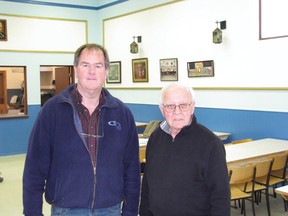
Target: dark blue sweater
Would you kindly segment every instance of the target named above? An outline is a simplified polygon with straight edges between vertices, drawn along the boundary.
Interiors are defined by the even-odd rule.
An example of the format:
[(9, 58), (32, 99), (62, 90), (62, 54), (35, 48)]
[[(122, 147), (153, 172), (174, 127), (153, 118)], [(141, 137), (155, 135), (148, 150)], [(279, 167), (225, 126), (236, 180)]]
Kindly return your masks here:
[(228, 175), (225, 156), (225, 150), (221, 140), (205, 127), (197, 123), (194, 115), (191, 125), (184, 127), (177, 135), (174, 139), (160, 128), (156, 129), (150, 137), (147, 145), (146, 156), (146, 164), (142, 184), (142, 188), (140, 210), (140, 216), (230, 216), (230, 191)]
[(82, 129), (78, 114), (72, 103), (72, 98), (69, 91), (75, 86), (70, 86), (60, 94), (48, 100), (41, 110), (36, 121), (30, 136), (23, 178), (23, 192), (24, 214), (28, 216), (35, 216), (42, 215), (42, 197), (44, 190), (46, 200), (49, 204), (65, 208), (103, 208), (112, 206), (125, 200), (121, 214), (128, 216), (136, 216), (138, 212), (140, 181), (139, 148), (137, 132), (133, 116), (128, 108), (119, 100), (115, 98), (104, 88), (104, 93), (105, 101), (100, 111), (99, 134), (97, 149), (96, 180), (94, 177), (94, 172), (92, 163), (86, 145), (85, 138), (81, 135)]

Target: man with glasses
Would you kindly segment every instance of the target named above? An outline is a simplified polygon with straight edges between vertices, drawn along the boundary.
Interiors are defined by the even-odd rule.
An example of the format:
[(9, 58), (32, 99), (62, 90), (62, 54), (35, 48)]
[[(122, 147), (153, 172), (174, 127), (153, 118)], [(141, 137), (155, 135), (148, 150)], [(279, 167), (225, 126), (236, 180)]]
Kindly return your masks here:
[(138, 211), (140, 188), (140, 176), (139, 145), (137, 131), (134, 119), (130, 110), (118, 99), (112, 96), (107, 89), (103, 87), (110, 67), (109, 58), (107, 52), (102, 46), (95, 44), (85, 44), (77, 49), (74, 58), (74, 70), (78, 83), (72, 85), (57, 95), (49, 99), (41, 109), (30, 136), (23, 177), (23, 192), (24, 216), (42, 216), (43, 192), (46, 200), (51, 206), (51, 216), (61, 215), (70, 216), (138, 216)]
[(224, 146), (219, 138), (212, 132), (202, 125), (198, 124), (194, 113), (195, 105), (195, 98), (193, 89), (178, 83), (172, 83), (165, 87), (161, 90), (159, 107), (165, 119), (149, 138), (146, 151), (146, 166), (144, 172), (142, 183), (140, 210), (140, 216), (152, 216), (152, 215), (165, 216), (230, 216), (230, 191), (227, 167), (226, 163)]

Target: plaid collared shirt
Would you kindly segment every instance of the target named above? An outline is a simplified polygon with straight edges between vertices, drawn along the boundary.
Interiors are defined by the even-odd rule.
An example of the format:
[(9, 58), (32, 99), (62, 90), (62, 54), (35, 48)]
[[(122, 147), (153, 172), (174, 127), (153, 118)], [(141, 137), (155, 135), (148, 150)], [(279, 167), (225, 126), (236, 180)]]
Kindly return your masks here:
[(97, 136), (98, 138), (98, 130), (99, 114), (100, 108), (104, 102), (103, 91), (101, 93), (98, 106), (97, 107), (93, 112), (90, 116), (90, 114), (87, 108), (83, 105), (82, 104), (82, 96), (78, 91), (76, 87), (71, 91), (71, 94), (76, 107), (82, 126), (83, 134), (81, 135), (84, 135), (89, 153), (94, 166), (96, 166), (97, 143), (98, 141)]

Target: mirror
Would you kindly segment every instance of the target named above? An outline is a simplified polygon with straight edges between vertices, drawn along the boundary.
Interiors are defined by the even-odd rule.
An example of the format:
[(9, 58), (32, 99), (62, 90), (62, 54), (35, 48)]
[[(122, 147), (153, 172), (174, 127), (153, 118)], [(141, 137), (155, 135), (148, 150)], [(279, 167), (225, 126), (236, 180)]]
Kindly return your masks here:
[(0, 118), (5, 117), (19, 117), (27, 114), (27, 106), (26, 83), (26, 66), (0, 66)]
[(46, 102), (48, 100), (55, 95), (59, 93), (67, 87), (75, 82), (74, 74), (74, 70), (73, 66), (53, 66), (49, 65), (51, 66), (40, 66), (40, 77), (41, 99), (41, 106), (43, 106)]

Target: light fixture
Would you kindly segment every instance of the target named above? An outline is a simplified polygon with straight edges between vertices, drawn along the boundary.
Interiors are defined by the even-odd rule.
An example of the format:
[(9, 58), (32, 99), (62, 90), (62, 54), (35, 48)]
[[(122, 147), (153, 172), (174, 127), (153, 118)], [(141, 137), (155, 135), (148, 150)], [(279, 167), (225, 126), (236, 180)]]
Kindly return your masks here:
[(139, 49), (138, 50), (138, 45), (135, 41), (135, 38), (137, 38), (137, 42), (140, 43), (142, 42), (142, 37), (140, 36), (135, 37), (137, 36), (133, 36), (133, 41), (130, 45), (130, 51), (133, 55), (134, 54), (138, 53)]
[[(222, 31), (220, 30), (226, 29), (226, 21), (221, 21), (221, 22), (216, 21), (217, 27), (213, 32), (213, 43), (218, 44), (222, 43)], [(218, 25), (220, 23), (220, 28), (219, 30)]]

